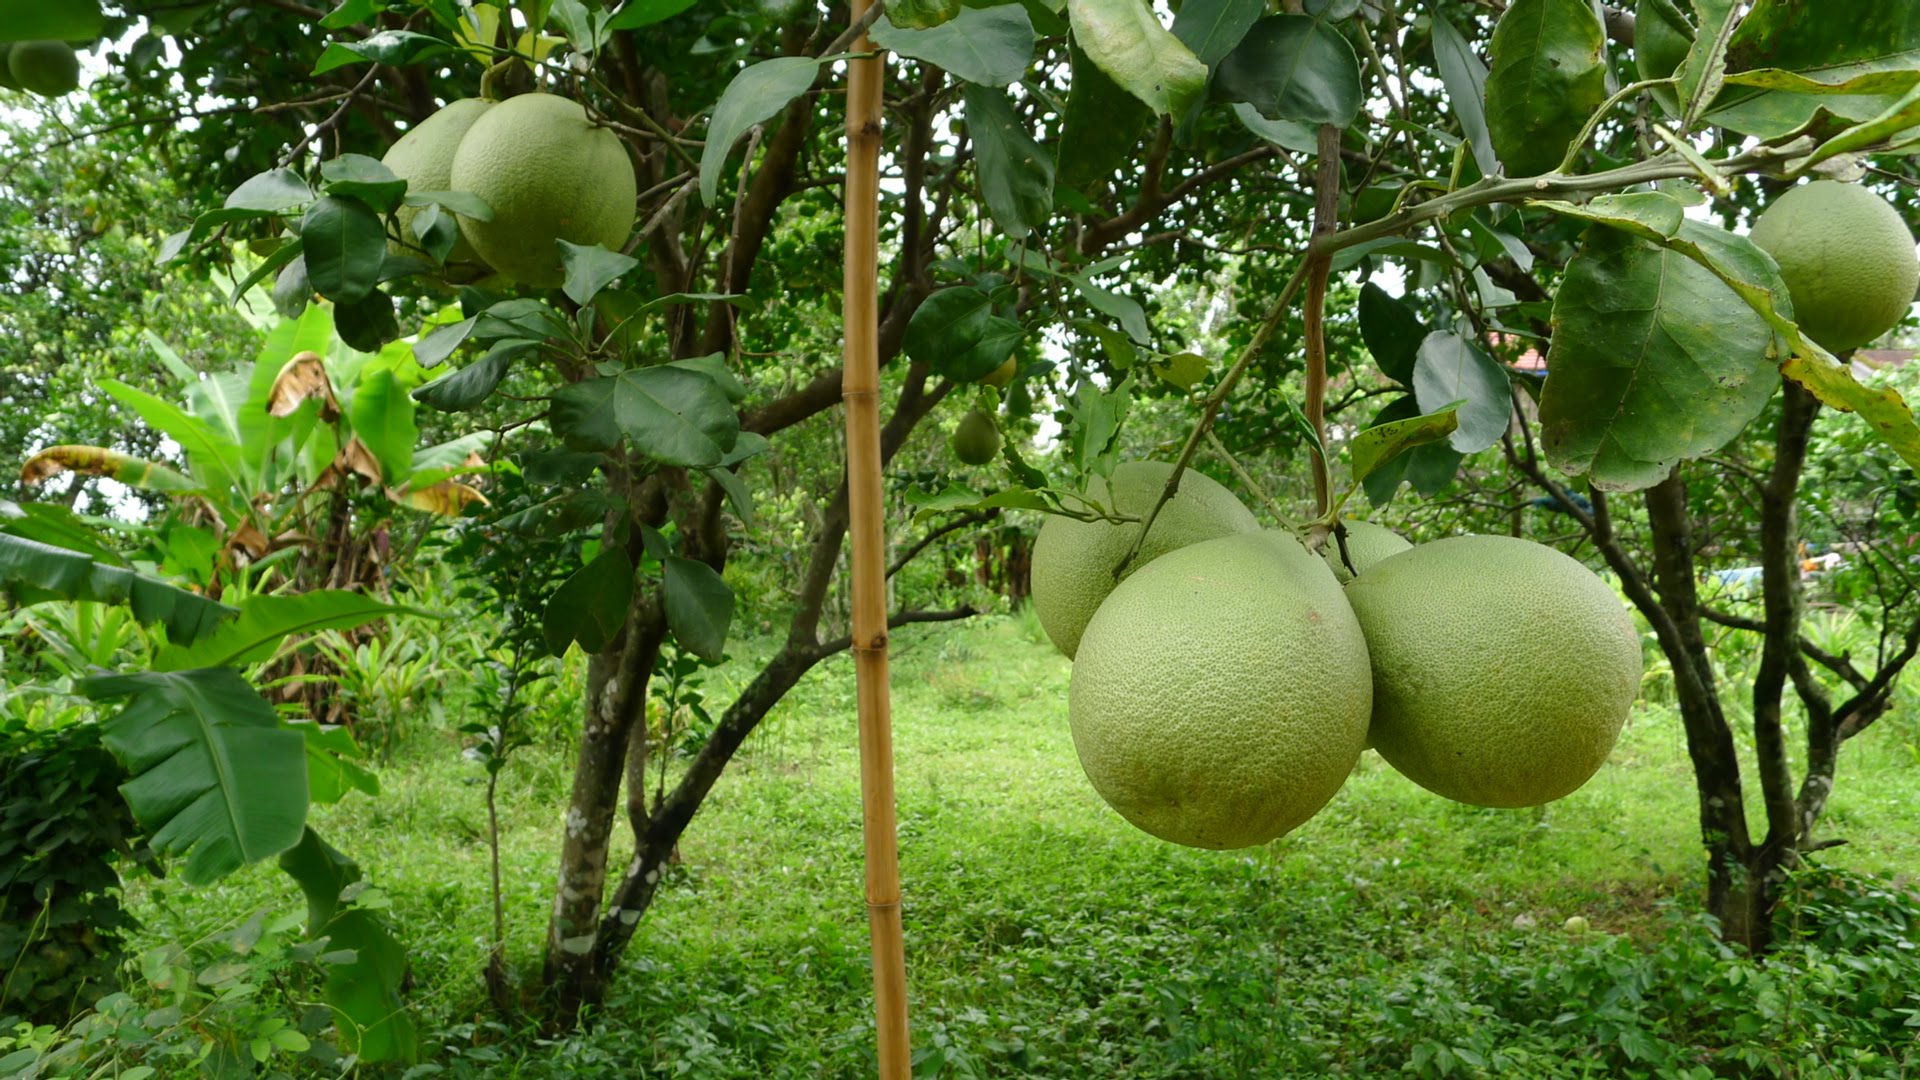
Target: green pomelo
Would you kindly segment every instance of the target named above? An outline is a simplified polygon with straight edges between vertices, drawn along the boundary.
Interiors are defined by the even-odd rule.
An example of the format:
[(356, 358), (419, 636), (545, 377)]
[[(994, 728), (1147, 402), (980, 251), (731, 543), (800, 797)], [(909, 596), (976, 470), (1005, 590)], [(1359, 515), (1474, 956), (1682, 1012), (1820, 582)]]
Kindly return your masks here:
[(487, 202), (494, 213), (490, 223), (461, 217), (460, 230), (484, 262), (513, 280), (540, 287), (555, 287), (565, 280), (558, 240), (619, 251), (626, 243), (635, 219), (636, 177), (625, 146), (611, 130), (593, 125), (578, 102), (545, 93), (528, 93), (497, 104), (474, 121), (452, 157), (450, 188), (475, 194)]
[[(381, 160), (395, 175), (408, 182), (409, 193), (455, 190), (451, 178), (453, 160), (458, 146), (471, 127), (494, 103), (483, 98), (466, 98), (451, 102), (405, 133), (389, 149)], [(448, 266), (477, 264), (481, 261), (469, 241), (461, 234), (445, 260)], [(395, 214), (401, 235), (412, 241), (411, 224), (421, 208), (403, 205)], [(396, 254), (418, 254), (396, 242), (393, 247)]]
[(1003, 389), (1009, 385), (1018, 371), (1017, 357), (1009, 356), (1007, 360), (1001, 365), (980, 378), (978, 382), (998, 388)]
[(1163, 556), (1118, 585), (1088, 625), (1071, 675), (1069, 707), (1073, 739), (1083, 768), (1099, 794), (1132, 824), (1162, 839), (1195, 847), (1225, 849), (1267, 843), (1317, 814), (1341, 786), (1358, 760), (1368, 728), (1372, 692), (1366, 643), (1357, 621), (1326, 564), (1284, 532), (1257, 532), (1203, 541)]
[(1822, 180), (1799, 186), (1778, 197), (1756, 220), (1749, 239), (1775, 258), (1792, 299), (1795, 320), (1808, 337), (1836, 354), (1865, 345), (1895, 326), (1909, 311), (1920, 283), (1920, 258), (1916, 257), (1914, 238), (1896, 210), (1872, 192), (1858, 185)]
[(7, 55), (7, 62), (12, 80), (18, 87), (45, 97), (57, 97), (78, 89), (80, 68), (77, 55), (72, 47), (61, 41), (21, 41), (13, 44)]
[[(1346, 560), (1342, 559), (1338, 538), (1330, 535), (1322, 553), (1338, 580), (1344, 584), (1382, 560), (1409, 549), (1414, 546), (1398, 534), (1383, 526), (1362, 520), (1346, 520)], [(1353, 569), (1348, 568), (1349, 559)]]
[(962, 463), (973, 466), (985, 465), (990, 462), (999, 454), (1002, 442), (1000, 434), (992, 416), (980, 410), (971, 410), (963, 416), (951, 441), (952, 448), (956, 456)]
[(1378, 563), (1346, 586), (1346, 595), (1365, 633), (1373, 670), (1374, 702), (1371, 737), (1374, 746), (1399, 772), (1437, 794), (1465, 803), (1495, 807), (1530, 807), (1565, 796), (1583, 785), (1606, 760), (1637, 694), (1642, 671), (1641, 642), (1632, 622), (1613, 590), (1579, 562), (1547, 546), (1505, 536), (1463, 536), (1423, 544)]
[[(1113, 572), (1131, 549), (1142, 528), (1139, 522), (1083, 521), (1057, 515), (1048, 518), (1037, 536), (1032, 555), (1031, 581), (1034, 610), (1050, 640), (1069, 658), (1074, 658), (1087, 623), (1117, 583)], [(1178, 491), (1159, 514), (1127, 573), (1133, 572), (1171, 551), (1225, 535), (1255, 532), (1260, 528), (1254, 516), (1232, 493), (1212, 479), (1189, 469), (1182, 473)], [(1118, 465), (1111, 479), (1092, 477), (1085, 495), (1111, 513), (1143, 519), (1156, 503), (1173, 469), (1171, 463), (1132, 462)]]

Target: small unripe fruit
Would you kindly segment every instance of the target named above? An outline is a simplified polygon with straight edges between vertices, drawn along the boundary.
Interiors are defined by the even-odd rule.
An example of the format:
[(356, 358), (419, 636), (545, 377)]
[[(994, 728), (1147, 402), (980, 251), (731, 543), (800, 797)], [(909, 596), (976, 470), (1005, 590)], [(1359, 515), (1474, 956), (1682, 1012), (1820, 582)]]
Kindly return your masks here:
[(1012, 381), (1018, 370), (1018, 364), (1015, 357), (1010, 356), (1004, 363), (979, 379), (978, 382), (1000, 389), (1007, 387)]
[(962, 463), (972, 466), (984, 465), (992, 461), (1000, 452), (1002, 440), (994, 419), (990, 414), (980, 410), (971, 410), (963, 417), (950, 443), (956, 456)]
[(74, 91), (79, 85), (79, 61), (72, 47), (61, 41), (25, 41), (14, 43), (6, 57), (12, 79), (19, 87), (44, 97), (57, 97)]

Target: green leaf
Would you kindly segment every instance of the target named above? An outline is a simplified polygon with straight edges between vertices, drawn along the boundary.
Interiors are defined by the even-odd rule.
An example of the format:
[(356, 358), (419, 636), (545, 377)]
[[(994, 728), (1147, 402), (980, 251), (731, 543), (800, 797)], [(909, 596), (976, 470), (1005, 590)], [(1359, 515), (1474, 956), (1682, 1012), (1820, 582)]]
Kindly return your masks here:
[[(263, 260), (246, 275), (237, 282), (229, 296), (229, 303), (238, 304), (255, 284), (298, 260), (302, 268), (302, 275), (304, 279), (303, 238), (295, 237), (276, 248), (270, 256)], [(311, 283), (309, 278), (307, 291), (311, 292)]]
[(187, 644), (169, 643), (156, 652), (152, 666), (156, 671), (176, 671), (190, 668), (240, 666), (270, 659), (285, 637), (331, 629), (347, 629), (396, 614), (435, 617), (417, 609), (386, 604), (364, 594), (340, 590), (320, 590), (296, 595), (255, 594), (240, 603), (238, 617), (220, 624), (216, 629)]
[(1428, 330), (1411, 308), (1369, 281), (1362, 289), (1358, 304), (1358, 317), (1362, 339), (1383, 373), (1402, 386), (1412, 386), (1416, 358)]
[(992, 312), (991, 300), (983, 291), (968, 286), (955, 286), (931, 294), (913, 313), (906, 328), (903, 346), (910, 361), (927, 364), (947, 377), (956, 377), (947, 373), (954, 363), (977, 345), (987, 330)]
[(213, 631), (221, 621), (235, 614), (235, 610), (198, 594), (102, 560), (91, 554), (10, 533), (0, 533), (0, 580), (62, 599), (128, 605), (136, 620), (144, 625), (163, 624), (171, 641), (192, 642)]
[(1255, 107), (1245, 102), (1235, 102), (1231, 107), (1243, 126), (1258, 137), (1288, 150), (1309, 155), (1318, 153), (1317, 133), (1313, 127), (1290, 120), (1271, 120), (1261, 115)]
[(1187, 0), (1179, 9), (1171, 28), (1173, 35), (1186, 45), (1202, 63), (1211, 69), (1218, 64), (1238, 45), (1266, 9), (1262, 0)]
[[(305, 180), (288, 168), (276, 168), (253, 176), (234, 189), (226, 198), (223, 205), (223, 210), (262, 213), (277, 213), (303, 206), (313, 201), (315, 196)], [(200, 225), (196, 221), (196, 232)]]
[(999, 316), (991, 316), (987, 320), (979, 338), (970, 348), (936, 365), (935, 370), (939, 375), (957, 382), (975, 382), (1004, 364), (1025, 335), (1025, 330), (1018, 322)]
[(309, 279), (318, 293), (338, 303), (351, 303), (367, 296), (378, 282), (380, 269), (387, 250), (387, 239), (380, 217), (362, 202), (324, 195), (307, 211), (300, 229)]
[(379, 462), (384, 482), (391, 487), (403, 483), (411, 471), (413, 450), (419, 434), (414, 415), (414, 403), (390, 370), (379, 370), (362, 377), (354, 391), (348, 411), (354, 434)]
[(659, 23), (692, 7), (697, 0), (628, 0), (614, 15), (607, 28), (614, 30), (635, 29)]
[[(1596, 486), (1609, 489), (1639, 489), (1661, 481), (1677, 462), (1710, 453), (1736, 436), (1764, 407), (1778, 383), (1780, 355), (1774, 331), (1725, 282), (1687, 256), (1615, 228), (1590, 227), (1581, 250), (1569, 265), (1553, 306), (1554, 334), (1540, 406), (1543, 444), (1550, 462), (1568, 474), (1588, 474)], [(1689, 220), (1679, 235), (1706, 240), (1713, 227)], [(1784, 288), (1769, 265), (1773, 287), (1784, 300)]]
[(1794, 163), (1794, 172), (1801, 172), (1841, 154), (1857, 151), (1884, 141), (1901, 132), (1920, 127), (1920, 86), (1916, 86), (1902, 97), (1893, 102), (1883, 113), (1853, 126), (1826, 140), (1806, 159)]
[(347, 728), (340, 726), (325, 726), (309, 721), (301, 721), (288, 725), (300, 732), (305, 740), (310, 799), (313, 803), (336, 804), (350, 792), (357, 790), (371, 796), (378, 796), (380, 792), (377, 776), (355, 762), (365, 756)]
[(1913, 86), (1908, 75), (1920, 71), (1920, 14), (1911, 3), (1879, 1), (1846, 5), (1844, 16), (1831, 5), (1808, 4), (1802, 0), (1758, 0), (1736, 27), (1726, 53), (1727, 87), (1714, 98), (1704, 118), (1712, 124), (1768, 140), (1805, 128), (1824, 111), (1851, 123), (1864, 122), (1886, 111)]
[[(345, 1050), (365, 1062), (412, 1062), (418, 1055), (418, 1037), (401, 994), (407, 971), (406, 952), (378, 912), (344, 902), (341, 896), (364, 879), (358, 866), (319, 837), (312, 829), (304, 829), (300, 843), (282, 854), (278, 864), (300, 886), (309, 906), (308, 937), (326, 940), (332, 952), (350, 954), (351, 959), (328, 965), (321, 996), (331, 1012)], [(274, 1032), (275, 1045), (287, 1050), (293, 1044), (280, 1036), (299, 1033), (290, 1028)]]
[(68, 444), (49, 447), (33, 455), (22, 466), (22, 479), (38, 483), (62, 472), (70, 472), (109, 477), (130, 487), (161, 492), (192, 492), (200, 490), (201, 485), (189, 477), (167, 466), (107, 448)]
[(724, 354), (716, 353), (705, 356), (671, 361), (664, 366), (697, 372), (712, 380), (722, 391), (731, 403), (737, 404), (744, 400), (748, 393), (746, 386), (735, 376), (728, 366)]
[(1168, 357), (1163, 361), (1152, 365), (1152, 371), (1163, 380), (1183, 390), (1189, 390), (1204, 379), (1211, 366), (1207, 358), (1196, 353), (1185, 352)]
[(281, 724), (272, 707), (232, 668), (99, 676), (83, 680), (81, 690), (94, 699), (130, 698), (125, 708), (104, 724), (103, 741), (130, 774), (121, 791), (137, 820), (150, 832), (149, 845), (157, 851), (186, 858), (180, 877), (189, 884), (201, 885), (292, 847), (301, 838), (309, 800), (304, 737)]
[(416, 400), (439, 411), (450, 412), (470, 410), (484, 402), (504, 377), (514, 359), (538, 346), (538, 342), (521, 339), (504, 339), (494, 343), (480, 360), (417, 388), (412, 394)]
[(489, 307), (479, 315), (473, 334), (476, 339), (483, 341), (513, 337), (534, 339), (559, 338), (567, 334), (566, 322), (560, 314), (547, 304), (531, 298), (518, 298), (498, 302)]
[(238, 444), (215, 430), (207, 421), (189, 414), (177, 406), (114, 380), (104, 379), (97, 384), (117, 401), (131, 408), (152, 428), (178, 442), (186, 454), (190, 473), (205, 489), (222, 493), (232, 487), (245, 471)]
[(750, 128), (771, 118), (810, 88), (818, 75), (819, 61), (809, 57), (779, 57), (748, 66), (729, 82), (714, 108), (700, 162), (699, 181), (703, 202), (710, 206), (715, 205), (721, 174), (733, 146)]
[(1094, 282), (1089, 274), (1083, 273), (1067, 275), (1081, 295), (1097, 310), (1118, 322), (1132, 340), (1143, 345), (1151, 344), (1151, 338), (1143, 307), (1129, 296), (1111, 291)]
[(678, 556), (670, 556), (663, 561), (664, 603), (669, 627), (682, 647), (709, 662), (717, 663), (723, 659), (725, 641), (734, 610), (734, 594), (719, 573), (703, 562)]
[(1066, 0), (1075, 41), (1110, 79), (1161, 116), (1184, 116), (1192, 104), (1205, 93), (1208, 76), (1207, 66), (1162, 24), (1144, 0)]
[[(1449, 484), (1464, 457), (1443, 439), (1420, 444), (1377, 463), (1362, 477), (1362, 483), (1371, 504), (1376, 507), (1388, 504), (1403, 482), (1411, 483), (1417, 493), (1428, 498), (1437, 494)], [(1373, 427), (1419, 418), (1420, 410), (1413, 394), (1407, 394), (1381, 409), (1374, 418)]]
[(1432, 44), (1438, 69), (1451, 107), (1469, 141), (1475, 161), (1484, 176), (1497, 175), (1500, 162), (1494, 152), (1484, 104), (1488, 74), (1485, 67), (1466, 41), (1447, 19), (1435, 16), (1432, 20)]
[(583, 306), (590, 304), (594, 296), (612, 282), (639, 265), (638, 260), (597, 245), (583, 246), (559, 240), (565, 272), (563, 291), (574, 303)]
[(1031, 138), (1002, 91), (970, 85), (963, 87), (965, 114), (974, 145), (982, 195), (999, 230), (1011, 239), (1022, 239), (1047, 221), (1052, 212), (1053, 158)]
[(423, 62), (454, 51), (454, 47), (447, 42), (429, 35), (403, 30), (382, 30), (356, 41), (334, 41), (329, 43), (316, 62), (312, 74), (319, 75), (338, 68), (364, 62), (375, 62), (400, 67)]
[(1139, 100), (1119, 87), (1075, 44), (1070, 44), (1071, 84), (1067, 100), (1060, 139), (1058, 183), (1079, 191), (1088, 191), (1111, 177), (1114, 171), (1129, 160), (1151, 113)]
[(550, 423), (571, 450), (606, 450), (625, 438), (632, 449), (664, 464), (707, 467), (719, 464), (738, 436), (738, 418), (721, 387), (704, 374), (666, 366), (627, 370), (615, 376), (591, 379), (562, 388), (553, 395)]
[(545, 609), (543, 624), (544, 639), (553, 655), (562, 657), (571, 643), (578, 642), (584, 652), (598, 653), (607, 647), (625, 624), (633, 593), (635, 569), (623, 546), (605, 544), (593, 560), (569, 577), (550, 598)]
[(1450, 436), (1451, 446), (1462, 453), (1475, 453), (1496, 443), (1507, 430), (1512, 412), (1511, 387), (1507, 371), (1476, 345), (1461, 336), (1443, 331), (1427, 335), (1420, 345), (1412, 380), (1418, 406), (1428, 415), (1450, 404), (1458, 404), (1457, 427)]
[[(960, 0), (892, 0), (886, 4), (887, 12), (879, 22), (884, 23), (888, 22), (905, 30), (925, 30), (945, 24), (961, 15), (964, 9)], [(884, 48), (893, 49), (892, 45), (885, 43), (876, 36), (872, 39)]]
[(352, 302), (337, 302), (335, 306), (336, 328), (342, 342), (359, 352), (376, 353), (388, 342), (400, 336), (392, 297), (377, 289)]
[(1527, 176), (1556, 170), (1585, 121), (1606, 100), (1605, 29), (1589, 0), (1515, 0), (1499, 18), (1492, 40), (1492, 66), (1486, 82), (1486, 111), (1492, 147), (1511, 175)]
[(1362, 97), (1359, 65), (1351, 45), (1334, 27), (1303, 15), (1276, 15), (1259, 20), (1219, 66), (1214, 79), (1215, 93), (1221, 100), (1250, 103), (1266, 118), (1347, 127), (1358, 117)]
[(420, 337), (413, 347), (415, 361), (423, 368), (430, 369), (443, 363), (468, 337), (474, 330), (478, 317), (473, 316), (456, 323), (440, 325)]
[(1445, 441), (1457, 430), (1458, 406), (1452, 403), (1433, 412), (1377, 424), (1358, 432), (1349, 445), (1350, 464), (1354, 482), (1360, 483), (1376, 473), (1381, 467), (1414, 447)]
[(868, 31), (875, 45), (901, 55), (936, 65), (964, 82), (985, 86), (1005, 86), (1020, 79), (1032, 62), (1035, 43), (1034, 27), (1025, 9), (1014, 2), (983, 8), (959, 7), (957, 16), (926, 28), (902, 28), (903, 24), (888, 21), (898, 12), (897, 4)]
[(105, 32), (105, 19), (97, 0), (61, 0), (51, 3), (40, 0), (0, 0), (0, 42), (51, 40), (74, 42), (91, 42)]
[(449, 191), (410, 191), (403, 200), (405, 205), (415, 207), (438, 206), (459, 215), (483, 222), (490, 222), (493, 217), (492, 208), (485, 200), (469, 192)]
[(397, 176), (380, 160), (362, 154), (344, 154), (321, 163), (321, 175), (326, 182), (325, 189), (328, 194), (361, 201), (381, 213), (388, 213), (398, 208), (407, 193), (407, 181)]

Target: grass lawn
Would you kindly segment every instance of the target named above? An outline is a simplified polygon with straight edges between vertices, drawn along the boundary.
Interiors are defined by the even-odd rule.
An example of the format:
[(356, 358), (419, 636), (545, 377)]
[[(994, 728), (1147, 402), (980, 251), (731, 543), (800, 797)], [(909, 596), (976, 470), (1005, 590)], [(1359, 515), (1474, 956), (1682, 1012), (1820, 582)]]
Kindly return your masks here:
[[(963, 627), (911, 628), (895, 638), (896, 743), (905, 916), (918, 1070), (925, 1076), (1173, 1077), (1370, 1075), (1651, 1076), (1920, 1076), (1920, 1051), (1861, 1050), (1859, 1037), (1823, 1029), (1823, 1002), (1851, 1016), (1859, 986), (1831, 986), (1786, 960), (1763, 969), (1721, 953), (1692, 918), (1703, 877), (1691, 780), (1678, 719), (1659, 705), (1637, 711), (1612, 760), (1581, 792), (1541, 810), (1493, 811), (1453, 804), (1416, 788), (1369, 751), (1345, 788), (1315, 820), (1268, 848), (1216, 853), (1175, 847), (1136, 831), (1102, 803), (1078, 768), (1066, 721), (1069, 668), (1026, 618), (998, 618)], [(851, 664), (843, 656), (806, 679), (751, 740), (688, 831), (679, 864), (627, 955), (626, 973), (590, 1030), (552, 1041), (499, 1022), (486, 1005), (480, 979), (490, 921), (482, 773), (443, 733), (416, 733), (382, 775), (385, 794), (317, 810), (315, 824), (387, 893), (417, 981), (412, 997), (438, 1066), (469, 1075), (868, 1076), (871, 1048)], [(1824, 855), (1824, 865), (1890, 876), (1920, 869), (1920, 720), (1903, 712), (1848, 747), (1827, 831), (1850, 842)], [(534, 972), (556, 871), (557, 838), (571, 763), (563, 750), (523, 751), (502, 779), (503, 871), (513, 963)], [(151, 941), (201, 937), (264, 906), (298, 908), (283, 876), (258, 868), (210, 890), (148, 885), (135, 901)], [(1785, 1032), (1764, 1061), (1741, 1064), (1740, 1036), (1710, 1035), (1666, 1002), (1663, 978), (1693, 964), (1703, 1007), (1734, 1013), (1751, 998), (1762, 1022)], [(746, 675), (729, 666), (707, 680), (719, 700)], [(1764, 1002), (1769, 977), (1806, 1007)], [(1905, 1006), (1920, 1037), (1920, 979)], [(1562, 929), (1574, 914), (1590, 920), (1588, 934)]]

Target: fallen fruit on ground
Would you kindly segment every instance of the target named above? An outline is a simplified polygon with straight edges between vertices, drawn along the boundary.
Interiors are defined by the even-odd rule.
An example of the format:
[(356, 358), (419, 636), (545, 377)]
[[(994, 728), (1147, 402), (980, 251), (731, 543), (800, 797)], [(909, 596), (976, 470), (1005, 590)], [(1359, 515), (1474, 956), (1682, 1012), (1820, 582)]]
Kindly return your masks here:
[(593, 125), (579, 103), (550, 94), (530, 92), (496, 104), (474, 120), (454, 154), (450, 174), (450, 189), (471, 192), (487, 202), (494, 213), (490, 222), (461, 217), (460, 231), (483, 261), (513, 280), (533, 286), (555, 287), (565, 279), (558, 239), (581, 246), (599, 245), (616, 252), (624, 246), (634, 224), (636, 184), (632, 163), (621, 140), (608, 128)]
[(1032, 600), (1036, 614), (1051, 641), (1066, 656), (1074, 658), (1086, 625), (1118, 581), (1169, 552), (1199, 542), (1233, 534), (1257, 532), (1258, 522), (1230, 491), (1208, 477), (1190, 469), (1183, 471), (1177, 494), (1162, 509), (1138, 554), (1119, 580), (1113, 572), (1133, 547), (1144, 519), (1156, 503), (1174, 466), (1159, 462), (1129, 462), (1117, 466), (1111, 478), (1092, 477), (1085, 495), (1113, 514), (1136, 517), (1141, 522), (1083, 521), (1058, 515), (1049, 517), (1037, 536), (1032, 553)]
[[(456, 190), (452, 184), (452, 163), (459, 144), (473, 125), (494, 103), (482, 98), (467, 98), (451, 102), (405, 133), (389, 149), (381, 161), (397, 176), (407, 181), (409, 194)], [(449, 268), (460, 265), (478, 269), (479, 257), (463, 233), (456, 240), (445, 261)], [(402, 238), (419, 246), (410, 228), (421, 208), (403, 205), (395, 214)], [(398, 255), (414, 252), (396, 241), (392, 246)]]
[(1749, 238), (1778, 262), (1781, 276), (1791, 295), (1795, 320), (1807, 336), (1831, 352), (1840, 353), (1869, 343), (1896, 325), (1908, 313), (1920, 284), (1920, 258), (1916, 258), (1914, 239), (1897, 211), (1873, 192), (1859, 185), (1822, 180), (1796, 187), (1774, 200), (1755, 222)]
[[(1338, 580), (1344, 584), (1380, 561), (1411, 548), (1412, 544), (1388, 528), (1363, 520), (1348, 520), (1344, 522), (1347, 535), (1345, 560), (1342, 556), (1338, 538), (1330, 535), (1322, 553)], [(1352, 569), (1347, 566), (1350, 560)]]
[(1360, 754), (1368, 726), (1372, 691), (1366, 644), (1361, 629), (1328, 566), (1285, 532), (1252, 532), (1197, 543), (1162, 556), (1119, 585), (1087, 626), (1070, 679), (1069, 708), (1074, 743), (1084, 770), (1101, 796), (1134, 825), (1166, 841), (1220, 850), (1264, 843), (1288, 832), (1318, 812), (1346, 780)]
[(970, 411), (963, 416), (950, 443), (957, 458), (963, 463), (973, 466), (985, 465), (993, 460), (1000, 452), (1002, 440), (993, 416), (978, 409)]
[(13, 43), (7, 54), (7, 63), (12, 80), (18, 87), (45, 97), (57, 97), (78, 89), (80, 67), (78, 58), (73, 48), (62, 41), (21, 41)]
[(1615, 592), (1579, 562), (1547, 546), (1506, 536), (1462, 536), (1421, 545), (1374, 565), (1346, 586), (1346, 595), (1366, 635), (1374, 677), (1372, 744), (1394, 768), (1430, 791), (1461, 802), (1490, 807), (1531, 807), (1565, 796), (1583, 785), (1607, 759), (1638, 690), (1642, 669), (1640, 638)]

